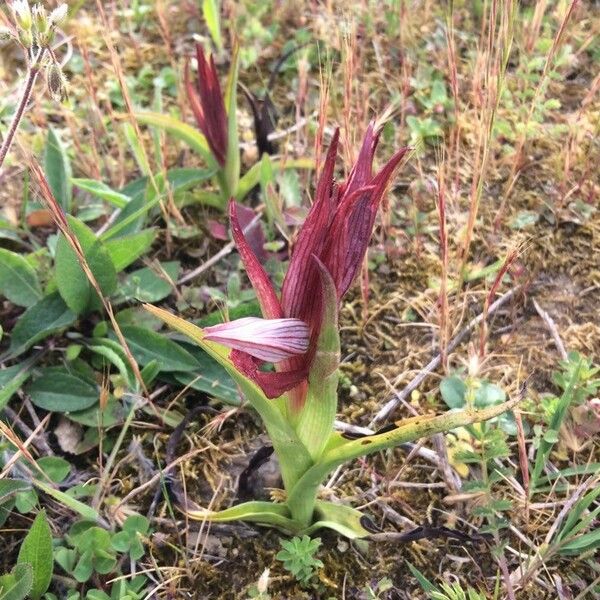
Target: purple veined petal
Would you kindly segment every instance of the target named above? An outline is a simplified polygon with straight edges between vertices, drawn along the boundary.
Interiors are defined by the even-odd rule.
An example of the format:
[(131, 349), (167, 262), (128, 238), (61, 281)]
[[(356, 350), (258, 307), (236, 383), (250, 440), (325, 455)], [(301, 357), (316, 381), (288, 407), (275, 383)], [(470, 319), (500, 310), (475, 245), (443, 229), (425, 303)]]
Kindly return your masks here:
[(237, 203), (231, 198), (229, 205), (229, 214), (232, 233), (237, 248), (251, 283), (254, 289), (261, 308), (262, 313), (265, 318), (272, 319), (281, 318), (283, 314), (281, 306), (272, 284), (266, 272), (253, 251), (244, 234), (239, 222), (237, 211)]
[(343, 186), (342, 195), (351, 194), (363, 187), (370, 184), (372, 179), (372, 167), (375, 153), (379, 138), (379, 133), (375, 128), (375, 122), (371, 121), (368, 126), (359, 154), (354, 165), (351, 170), (347, 180)]
[(345, 195), (337, 210), (331, 227), (327, 245), (321, 259), (328, 269), (335, 284), (339, 300), (344, 296), (362, 265), (363, 259), (371, 237), (377, 206), (373, 206), (371, 201), (375, 188), (371, 185)]
[(184, 77), (184, 81), (187, 97), (195, 119), (200, 130), (204, 133), (206, 129), (204, 114), (197, 90), (191, 79), (190, 66), (189, 61), (185, 64)]
[(378, 209), (389, 182), (398, 165), (410, 148), (403, 148), (394, 154), (379, 172), (370, 180), (369, 185), (362, 188), (356, 189), (351, 194), (347, 187), (344, 196), (340, 202), (331, 226), (327, 245), (324, 250), (322, 259), (329, 269), (336, 285), (338, 296), (341, 299), (349, 288), (360, 269), (371, 238)]
[(253, 317), (246, 317), (204, 329), (205, 339), (219, 343), (231, 348), (241, 351), (265, 362), (276, 363), (288, 358), (304, 354), (308, 350), (309, 338), (309, 328), (304, 322), (297, 319), (265, 319)]
[(315, 289), (318, 284), (318, 275), (314, 264), (311, 258), (312, 255), (320, 256), (326, 243), (332, 219), (335, 211), (336, 197), (333, 174), (337, 152), (340, 131), (336, 129), (329, 148), (322, 173), (319, 179), (314, 202), (299, 232), (298, 237), (293, 249), (288, 269), (283, 284), (281, 296), (281, 305), (286, 316), (300, 318), (311, 324), (314, 297), (311, 291)]

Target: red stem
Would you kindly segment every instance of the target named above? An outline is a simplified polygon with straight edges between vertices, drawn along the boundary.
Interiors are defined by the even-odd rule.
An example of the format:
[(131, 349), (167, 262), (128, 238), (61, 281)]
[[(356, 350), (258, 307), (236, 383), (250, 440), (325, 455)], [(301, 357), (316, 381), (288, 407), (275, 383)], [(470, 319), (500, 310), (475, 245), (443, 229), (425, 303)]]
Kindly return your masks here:
[(43, 51), (42, 50), (29, 69), (22, 96), (12, 120), (9, 129), (0, 149), (0, 169), (1, 169), (6, 156), (12, 144), (15, 135), (21, 120), (24, 114), (26, 107), (29, 102), (35, 81), (40, 70), (39, 66)]

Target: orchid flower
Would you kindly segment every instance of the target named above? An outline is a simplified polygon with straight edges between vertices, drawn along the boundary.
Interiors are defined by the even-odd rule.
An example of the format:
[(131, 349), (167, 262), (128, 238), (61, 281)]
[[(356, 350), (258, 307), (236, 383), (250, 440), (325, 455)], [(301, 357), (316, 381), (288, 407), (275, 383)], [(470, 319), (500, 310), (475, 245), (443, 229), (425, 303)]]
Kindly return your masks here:
[[(266, 173), (274, 174), (289, 169), (314, 169), (314, 160), (304, 157), (293, 158), (287, 155), (279, 157), (264, 156), (242, 174), (237, 117), (237, 97), (239, 62), (239, 54), (237, 44), (232, 47), (228, 75), (222, 86), (213, 55), (205, 51), (201, 45), (197, 44), (195, 50), (197, 73), (192, 72), (191, 60), (187, 61), (184, 71), (184, 90), (197, 126), (197, 128), (174, 116), (152, 111), (137, 111), (135, 117), (139, 123), (162, 130), (187, 145), (192, 151), (200, 156), (208, 169), (190, 169), (183, 182), (179, 183), (179, 190), (187, 189), (211, 178), (216, 186), (210, 190), (202, 190), (195, 198), (200, 202), (226, 212), (230, 197), (240, 202), (258, 185), (267, 185)], [(272, 133), (272, 123), (267, 123), (270, 110), (267, 102), (264, 109), (254, 115), (257, 120), (255, 126), (259, 151), (273, 148), (268, 134)]]
[[(356, 162), (346, 182), (337, 185), (334, 179), (334, 169), (339, 140), (339, 130), (334, 134), (317, 187), (315, 200), (299, 233), (279, 298), (264, 269), (254, 254), (243, 234), (238, 219), (236, 205), (230, 201), (230, 218), (233, 236), (247, 272), (258, 298), (264, 318), (297, 318), (308, 324), (312, 341), (305, 356), (292, 358), (272, 374), (258, 374), (259, 383), (267, 397), (274, 397), (292, 389), (293, 403), (297, 411), (304, 403), (307, 390), (306, 381), (314, 355), (321, 323), (322, 301), (319, 280), (319, 270), (315, 258), (323, 264), (333, 279), (338, 302), (346, 294), (361, 266), (372, 232), (377, 210), (394, 171), (408, 150), (404, 148), (395, 153), (376, 175), (371, 172), (379, 135), (373, 122), (369, 126)], [(247, 368), (249, 361), (242, 362), (237, 354), (237, 362), (246, 375), (252, 377), (252, 371)]]
[(197, 43), (196, 51), (198, 75), (195, 87), (191, 80), (189, 62), (186, 66), (185, 75), (185, 84), (190, 105), (198, 126), (204, 135), (215, 158), (221, 167), (225, 167), (228, 143), (228, 135), (227, 114), (216, 68), (212, 54), (208, 60), (201, 45)]
[(238, 68), (237, 48), (234, 49), (225, 95), (222, 91), (213, 55), (207, 57), (201, 45), (196, 43), (196, 54), (198, 74), (195, 83), (192, 81), (189, 61), (186, 65), (184, 79), (188, 99), (197, 124), (205, 139), (200, 145), (204, 145), (209, 159), (215, 163), (217, 168), (217, 178), (224, 202), (235, 193), (240, 178), (240, 164), (236, 109), (236, 92)]
[[(338, 367), (340, 358), (338, 307), (360, 269), (371, 235), (377, 211), (393, 173), (408, 149), (401, 149), (374, 175), (372, 165), (379, 134), (378, 127), (370, 124), (356, 162), (345, 182), (337, 184), (333, 177), (339, 137), (335, 131), (316, 189), (315, 200), (298, 234), (280, 295), (242, 233), (235, 203), (230, 201), (230, 218), (233, 237), (259, 302), (264, 318), (245, 318), (202, 329), (160, 308), (146, 305), (147, 310), (193, 340), (228, 372), (248, 402), (262, 419), (278, 459), (285, 492), (285, 501), (277, 503), (250, 501), (219, 511), (204, 509), (188, 501), (183, 509), (190, 518), (220, 522), (242, 520), (273, 527), (295, 535), (311, 534), (321, 528), (330, 528), (349, 538), (366, 537), (370, 531), (365, 515), (346, 504), (319, 500), (318, 493), (321, 483), (330, 472), (350, 460), (426, 436), (496, 417), (515, 405), (515, 400), (478, 410), (468, 409), (435, 416), (418, 416), (389, 424), (380, 431), (350, 440), (334, 430), (337, 402)], [(273, 363), (275, 371), (262, 370), (263, 363)]]

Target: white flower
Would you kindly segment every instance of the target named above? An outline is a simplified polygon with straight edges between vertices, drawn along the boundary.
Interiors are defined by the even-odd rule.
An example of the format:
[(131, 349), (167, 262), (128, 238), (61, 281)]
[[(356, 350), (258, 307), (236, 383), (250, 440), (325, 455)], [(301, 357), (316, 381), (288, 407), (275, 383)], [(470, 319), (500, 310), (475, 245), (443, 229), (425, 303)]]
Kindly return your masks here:
[(27, 0), (13, 0), (10, 6), (11, 9), (19, 26), (26, 30), (31, 29), (32, 23), (32, 17), (30, 8)]
[(270, 569), (266, 568), (263, 572), (260, 577), (257, 583), (257, 590), (260, 594), (264, 594), (268, 591), (269, 577), (270, 573)]
[(64, 3), (60, 5), (50, 13), (49, 19), (52, 25), (60, 25), (64, 21), (67, 16), (68, 12), (68, 4)]

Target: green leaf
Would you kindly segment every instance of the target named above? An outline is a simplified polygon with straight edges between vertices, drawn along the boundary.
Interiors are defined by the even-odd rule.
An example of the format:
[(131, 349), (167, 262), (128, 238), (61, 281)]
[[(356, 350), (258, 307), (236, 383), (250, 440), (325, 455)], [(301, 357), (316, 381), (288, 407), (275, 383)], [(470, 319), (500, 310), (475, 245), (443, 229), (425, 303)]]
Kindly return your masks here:
[(226, 189), (221, 191), (226, 201), (236, 192), (240, 176), (240, 159), (239, 138), (237, 122), (237, 87), (239, 64), (239, 52), (238, 45), (235, 43), (225, 94), (225, 106), (227, 111), (228, 125), (228, 142), (226, 160), (224, 168), (224, 177), (226, 184)]
[(39, 341), (73, 324), (77, 317), (67, 306), (57, 291), (43, 298), (24, 312), (13, 327), (9, 353), (13, 357), (17, 356)]
[(486, 381), (482, 381), (480, 387), (475, 390), (475, 398), (474, 403), (475, 407), (480, 408), (497, 404), (500, 404), (506, 400), (506, 394), (503, 389), (496, 385)]
[(32, 488), (28, 482), (17, 479), (0, 479), (0, 527), (5, 523), (15, 504), (17, 495), (26, 492)]
[(106, 359), (115, 366), (126, 383), (132, 390), (136, 390), (136, 380), (135, 375), (125, 352), (119, 343), (114, 340), (106, 338), (92, 339), (87, 347), (93, 352)]
[(30, 368), (33, 363), (30, 361), (19, 364), (0, 370), (0, 413), (12, 396), (16, 391), (20, 389), (23, 384), (30, 376)]
[(22, 480), (12, 479), (0, 479), (0, 503), (4, 503), (14, 497), (17, 493), (29, 490), (31, 486), (28, 482)]
[(121, 328), (123, 334), (136, 361), (142, 365), (146, 365), (155, 359), (163, 372), (180, 371), (194, 371), (200, 366), (193, 356), (178, 344), (162, 335), (146, 328), (132, 325), (126, 325)]
[(120, 192), (115, 191), (105, 183), (91, 179), (79, 178), (73, 178), (72, 183), (79, 188), (95, 196), (112, 204), (118, 208), (124, 208), (132, 198)]
[(218, 0), (203, 0), (202, 8), (205, 21), (215, 46), (220, 50), (222, 49), (222, 41), (220, 25), (220, 9)]
[(33, 584), (33, 570), (31, 564), (17, 564), (10, 574), (0, 576), (0, 600), (24, 600), (29, 594)]
[[(145, 202), (145, 185), (140, 191), (135, 193), (131, 192), (131, 199), (127, 205), (120, 211), (112, 226), (99, 237), (104, 241), (114, 238), (135, 233), (141, 229), (145, 223), (152, 208), (158, 204), (159, 198), (155, 200), (154, 204)], [(147, 178), (144, 177), (131, 183), (146, 182)], [(121, 190), (122, 193), (129, 189), (129, 185)]]
[(419, 584), (426, 593), (434, 592), (437, 591), (436, 586), (431, 583), (414, 565), (408, 561), (406, 561), (410, 571), (417, 580)]
[(117, 273), (119, 273), (148, 251), (152, 245), (156, 236), (156, 230), (151, 228), (132, 234), (107, 240), (104, 244)]
[(59, 483), (66, 479), (66, 477), (71, 473), (71, 464), (63, 458), (55, 456), (45, 456), (36, 461), (37, 464), (48, 477), (52, 481), (55, 483)]
[(177, 281), (180, 271), (180, 261), (161, 262), (155, 267), (146, 267), (132, 272), (127, 275), (119, 289), (121, 295), (128, 300), (133, 298), (142, 302), (158, 302), (171, 294), (173, 287), (169, 279), (173, 282)]
[(50, 126), (48, 133), (44, 156), (44, 161), (45, 173), (52, 192), (57, 201), (66, 213), (70, 213), (72, 208), (72, 199), (71, 168), (69, 159), (65, 149), (56, 131)]
[(77, 555), (76, 550), (60, 546), (55, 549), (54, 558), (58, 565), (67, 573), (71, 573), (74, 568), (76, 563)]
[(187, 515), (193, 519), (202, 521), (207, 520), (213, 522), (230, 522), (238, 520), (257, 523), (263, 525), (268, 525), (275, 526), (291, 533), (298, 532), (301, 528), (301, 524), (295, 522), (290, 518), (288, 509), (286, 505), (263, 501), (249, 501), (231, 507), (221, 511), (212, 511), (203, 509), (187, 511)]
[(147, 158), (143, 144), (137, 136), (136, 128), (129, 122), (125, 122), (123, 125), (123, 131), (138, 166), (143, 175), (150, 175), (151, 171)]
[(122, 423), (125, 418), (123, 406), (111, 396), (102, 410), (97, 403), (86, 409), (69, 413), (67, 417), (72, 421), (91, 428), (110, 428)]
[(600, 527), (590, 532), (577, 537), (560, 548), (560, 554), (574, 555), (578, 555), (584, 552), (600, 548)]
[(349, 539), (354, 539), (366, 537), (370, 532), (363, 525), (364, 515), (358, 510), (346, 505), (322, 501), (318, 500), (315, 505), (314, 523), (306, 530), (306, 534), (310, 535), (322, 528), (328, 528), (338, 532)]
[(183, 344), (183, 347), (196, 359), (198, 366), (194, 371), (179, 373), (174, 373), (175, 379), (180, 383), (191, 388), (205, 393), (230, 405), (237, 406), (241, 405), (241, 399), (238, 387), (226, 370), (217, 362), (199, 347), (188, 344)]
[[(337, 389), (339, 377), (340, 345), (338, 321), (338, 301), (335, 285), (326, 267), (319, 263), (323, 303), (322, 325), (317, 342), (316, 352), (309, 372), (307, 397), (295, 429), (300, 440), (308, 450), (313, 460), (318, 461), (332, 432), (337, 408)], [(291, 406), (289, 414), (294, 414), (299, 408)]]
[(215, 160), (211, 152), (204, 136), (195, 128), (174, 117), (158, 113), (148, 112), (139, 112), (134, 115), (137, 120), (141, 123), (163, 129), (178, 139), (182, 141), (199, 154), (207, 163), (210, 167), (215, 167)]
[(316, 464), (305, 471), (300, 479), (288, 494), (288, 505), (294, 518), (302, 522), (309, 522), (312, 517), (317, 490), (322, 481), (332, 470), (350, 460), (382, 450), (395, 447), (405, 442), (413, 441), (422, 437), (468, 425), (473, 423), (485, 421), (498, 416), (515, 406), (519, 400), (515, 399), (500, 405), (496, 405), (479, 410), (452, 411), (436, 416), (418, 416), (397, 422), (395, 429), (353, 440), (328, 450)]
[[(251, 167), (240, 179), (234, 194), (235, 199), (239, 201), (246, 197), (253, 188), (260, 183), (262, 167), (262, 163), (258, 162)], [(303, 158), (299, 159), (271, 160), (271, 164), (273, 175), (288, 169), (314, 169), (314, 160), (310, 159)]]
[(61, 367), (49, 367), (41, 370), (40, 376), (28, 385), (26, 390), (34, 404), (39, 407), (54, 412), (69, 412), (83, 410), (98, 402), (99, 395), (97, 387), (82, 379), (70, 373)]
[(0, 294), (3, 295), (14, 304), (25, 307), (29, 307), (33, 305), (42, 298), (42, 291), (35, 271), (26, 259), (21, 255), (2, 248), (0, 248)]
[[(81, 314), (99, 305), (97, 294), (81, 266), (77, 254), (63, 234), (61, 234), (57, 242), (55, 258), (56, 272), (56, 281), (59, 292), (70, 309), (77, 314)], [(87, 263), (104, 295), (109, 295), (115, 290), (117, 283), (115, 267), (107, 250), (102, 241), (96, 238), (92, 230), (79, 220), (69, 216), (68, 221), (73, 232), (80, 244)]]
[(100, 516), (97, 511), (90, 506), (72, 497), (67, 493), (57, 489), (39, 480), (33, 480), (34, 486), (55, 499), (64, 506), (77, 513), (86, 519), (96, 521), (100, 521)]
[(440, 384), (440, 391), (443, 399), (449, 408), (462, 408), (465, 403), (465, 396), (467, 388), (463, 380), (456, 376), (452, 376), (448, 377), (444, 377)]
[[(149, 212), (158, 205), (161, 199), (166, 198), (168, 194), (158, 195), (149, 186), (149, 177), (142, 177), (132, 182), (121, 190), (122, 194), (129, 196), (131, 200), (120, 213), (115, 222), (100, 238), (105, 240), (137, 232), (143, 225)], [(176, 203), (185, 191), (214, 176), (217, 168), (205, 169), (180, 168), (167, 171), (167, 180), (170, 184), (170, 188)], [(160, 174), (154, 179), (160, 179)], [(146, 194), (150, 190), (150, 197)], [(217, 206), (221, 205), (219, 200)]]
[(192, 389), (203, 392), (227, 404), (238, 407), (241, 403), (240, 395), (236, 385), (225, 369), (205, 354), (201, 357), (194, 353), (200, 364), (194, 372), (175, 373), (174, 376), (177, 381), (183, 385)]
[(18, 557), (17, 564), (30, 564), (32, 568), (32, 585), (30, 593), (32, 600), (39, 600), (49, 587), (52, 578), (53, 568), (52, 535), (44, 511), (40, 511), (36, 516), (21, 546)]

